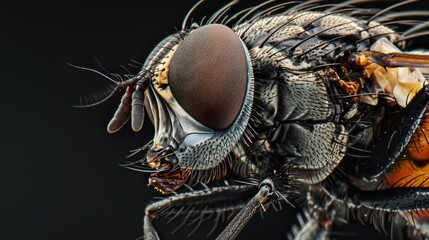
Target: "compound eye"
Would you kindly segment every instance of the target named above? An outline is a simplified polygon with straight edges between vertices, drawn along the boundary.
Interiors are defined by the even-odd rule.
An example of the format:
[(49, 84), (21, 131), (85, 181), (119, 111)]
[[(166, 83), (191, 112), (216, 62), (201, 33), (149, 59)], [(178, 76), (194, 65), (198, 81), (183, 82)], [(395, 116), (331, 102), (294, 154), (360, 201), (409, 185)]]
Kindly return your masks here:
[(245, 97), (248, 79), (248, 66), (244, 47), (238, 36), (229, 28), (225, 26), (217, 24), (202, 27), (191, 32), (179, 45), (171, 61), (168, 78), (173, 96), (186, 112), (199, 122), (212, 129), (217, 130), (221, 130), (225, 129), (231, 125), (239, 114), (243, 104)]

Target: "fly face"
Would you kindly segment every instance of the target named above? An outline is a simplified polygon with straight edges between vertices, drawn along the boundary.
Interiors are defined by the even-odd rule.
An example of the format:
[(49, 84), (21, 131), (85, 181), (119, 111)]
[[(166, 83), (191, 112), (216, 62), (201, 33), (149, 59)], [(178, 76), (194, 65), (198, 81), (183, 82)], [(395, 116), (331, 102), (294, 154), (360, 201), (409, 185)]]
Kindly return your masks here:
[(155, 127), (155, 133), (154, 142), (148, 153), (147, 161), (150, 166), (157, 169), (157, 173), (151, 176), (149, 184), (164, 193), (170, 193), (180, 187), (191, 175), (193, 171), (208, 170), (218, 166), (225, 159), (242, 135), (247, 125), (253, 100), (253, 72), (249, 54), (246, 47), (235, 33), (230, 29), (222, 25), (209, 25), (171, 36), (159, 44), (147, 60), (143, 68), (153, 73), (148, 89), (145, 93), (146, 97), (145, 107)]

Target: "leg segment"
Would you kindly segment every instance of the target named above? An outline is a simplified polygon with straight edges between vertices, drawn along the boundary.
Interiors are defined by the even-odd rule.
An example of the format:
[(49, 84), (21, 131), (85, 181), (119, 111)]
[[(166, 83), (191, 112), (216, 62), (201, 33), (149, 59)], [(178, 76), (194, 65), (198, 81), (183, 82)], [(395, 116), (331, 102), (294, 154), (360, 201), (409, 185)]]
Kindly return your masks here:
[[(394, 188), (392, 189), (388, 189), (369, 192), (362, 192), (358, 193), (352, 197), (357, 207), (363, 206), (364, 208), (365, 217), (368, 220), (373, 223), (376, 229), (382, 230), (387, 234), (385, 227), (385, 222), (387, 219), (390, 223), (391, 232), (392, 236), (401, 236), (404, 234), (412, 236), (412, 239), (429, 239), (429, 233), (427, 230), (427, 220), (421, 217), (429, 210), (429, 188)], [(392, 220), (389, 220), (384, 213), (394, 213)], [(406, 229), (408, 229), (408, 233), (404, 233)]]
[(338, 208), (337, 203), (332, 196), (329, 195), (324, 192), (321, 187), (316, 187), (312, 186), (308, 188), (305, 204), (303, 211), (298, 213), (297, 217), (298, 223), (292, 227), (291, 231), (288, 235), (288, 240), (311, 240), (315, 239), (326, 240), (330, 239), (331, 231), (334, 222), (339, 222), (342, 218), (344, 214), (342, 210), (342, 206)]
[[(165, 199), (150, 204), (146, 207), (144, 221), (144, 240), (156, 240), (160, 238), (152, 224), (153, 219), (166, 214), (171, 209), (175, 210), (184, 207), (199, 207), (204, 206), (204, 212), (210, 211), (215, 212), (222, 212), (231, 211), (243, 208), (245, 204), (243, 200), (254, 194), (257, 189), (253, 186), (227, 186), (184, 193), (169, 197)], [(187, 212), (183, 210), (182, 214), (186, 214)], [(194, 213), (198, 213), (197, 209)]]
[(289, 240), (311, 240), (316, 239), (325, 240), (329, 239), (332, 225), (334, 221), (335, 217), (335, 210), (332, 208), (313, 214), (306, 211), (298, 215), (298, 219), (299, 225), (294, 226), (292, 229), (292, 233), (287, 235)]
[(385, 212), (406, 212), (424, 210), (429, 210), (429, 188), (421, 187), (416, 187), (410, 188), (406, 187), (400, 188), (393, 188), (368, 191), (359, 189), (344, 179), (345, 181), (339, 179), (333, 184), (327, 185), (324, 191), (331, 196), (337, 201), (342, 202), (350, 207), (355, 208), (364, 207), (373, 210), (377, 210)]
[[(405, 226), (410, 225), (417, 230), (416, 223), (425, 223), (420, 218), (422, 213), (426, 213), (429, 209), (429, 188), (420, 187), (406, 188), (394, 188), (369, 191), (360, 190), (344, 178), (337, 180), (331, 184), (325, 185), (324, 191), (326, 195), (332, 197), (333, 202), (340, 205), (339, 209), (355, 209), (353, 215), (357, 213), (357, 217), (362, 220), (372, 222), (377, 230), (382, 230), (387, 234), (385, 227), (385, 223), (390, 222), (391, 226), (391, 231), (402, 231)], [(419, 233), (423, 236), (428, 237), (427, 233), (419, 229)], [(393, 215), (387, 215), (385, 214), (396, 213)], [(393, 220), (389, 217), (394, 216)]]
[(355, 204), (359, 206), (363, 206), (370, 209), (390, 212), (403, 211), (412, 211), (425, 210), (429, 209), (429, 188), (392, 188), (394, 189), (389, 189), (374, 191), (361, 191), (357, 192), (352, 196), (352, 200)]
[(351, 66), (356, 66), (363, 67), (367, 66), (371, 64), (376, 64), (383, 67), (395, 68), (398, 67), (406, 67), (425, 68), (429, 68), (429, 55), (425, 55), (405, 53), (391, 53), (387, 54), (379, 52), (373, 51), (368, 51), (364, 52), (358, 52), (350, 54), (346, 59), (347, 63)]
[(216, 239), (219, 240), (226, 240), (235, 239), (239, 233), (247, 223), (253, 215), (264, 203), (272, 193), (274, 189), (274, 183), (270, 180), (264, 180), (261, 184), (258, 192), (234, 218), (223, 231)]
[(421, 120), (422, 117), (429, 103), (429, 85), (426, 85), (423, 89), (419, 91), (412, 101), (408, 104), (406, 108), (402, 110), (398, 117), (393, 121), (389, 127), (375, 142), (372, 149), (372, 158), (365, 164), (367, 167), (361, 171), (362, 177), (371, 180), (376, 178), (383, 174), (388, 167), (395, 161), (404, 148), (408, 143)]

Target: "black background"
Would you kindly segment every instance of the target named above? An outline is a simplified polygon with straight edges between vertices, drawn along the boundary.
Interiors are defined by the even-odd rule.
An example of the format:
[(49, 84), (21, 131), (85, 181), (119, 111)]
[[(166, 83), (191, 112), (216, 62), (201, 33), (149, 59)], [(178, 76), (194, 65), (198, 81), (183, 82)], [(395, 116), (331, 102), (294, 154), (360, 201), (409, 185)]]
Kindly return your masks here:
[[(72, 108), (79, 96), (99, 91), (108, 85), (108, 81), (94, 74), (69, 67), (66, 63), (100, 69), (94, 60), (96, 56), (110, 72), (127, 73), (119, 66), (129, 64), (131, 59), (142, 62), (154, 46), (164, 37), (175, 32), (174, 26), (179, 28), (186, 13), (196, 1), (169, 1), (165, 0), (132, 2), (126, 1), (90, 3), (47, 1), (9, 2), (1, 1), (0, 6), (0, 59), (1, 93), (0, 110), (1, 154), (0, 239), (134, 239), (142, 235), (142, 223), (145, 205), (158, 193), (147, 187), (147, 176), (117, 166), (124, 162), (129, 150), (142, 146), (154, 135), (151, 124), (147, 121), (144, 130), (138, 133), (132, 132), (129, 126), (115, 134), (108, 134), (105, 129), (120, 99), (119, 95), (102, 105), (87, 109)], [(279, 213), (269, 212), (263, 220), (256, 215), (241, 235), (239, 239), (284, 239), (294, 217), (292, 208)], [(359, 239), (365, 236), (376, 239), (387, 238), (382, 234), (376, 233), (371, 226), (364, 226), (353, 221), (350, 227), (338, 229), (337, 238), (348, 239)], [(188, 228), (175, 235), (168, 234), (175, 226), (166, 226), (161, 220), (157, 225), (163, 239), (182, 239), (192, 228)], [(199, 12), (205, 14), (222, 5), (219, 1), (209, 1)], [(211, 226), (206, 226), (189, 239), (201, 239)], [(413, 6), (423, 7), (423, 1)]]

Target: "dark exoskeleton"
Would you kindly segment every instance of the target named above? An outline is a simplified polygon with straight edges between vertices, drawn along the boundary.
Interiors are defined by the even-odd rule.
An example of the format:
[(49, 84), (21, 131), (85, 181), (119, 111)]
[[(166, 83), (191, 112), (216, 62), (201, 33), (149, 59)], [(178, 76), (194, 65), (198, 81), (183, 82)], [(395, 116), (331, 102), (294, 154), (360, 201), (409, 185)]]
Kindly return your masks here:
[[(429, 100), (429, 88), (424, 69), (429, 67), (429, 57), (405, 51), (405, 41), (421, 35), (426, 23), (395, 20), (403, 15), (389, 11), (411, 1), (406, 1), (379, 11), (361, 9), (351, 6), (359, 0), (333, 5), (319, 5), (318, 1), (274, 3), (270, 1), (228, 17), (227, 13), (237, 1), (233, 1), (208, 18), (204, 24), (188, 23), (188, 16), (181, 31), (165, 39), (152, 51), (139, 74), (126, 81), (118, 84), (117, 88), (128, 87), (122, 102), (108, 128), (109, 132), (117, 132), (131, 117), (133, 130), (139, 131), (143, 123), (145, 108), (155, 127), (155, 138), (141, 150), (148, 155), (128, 167), (151, 174), (149, 184), (165, 194), (176, 194), (147, 206), (144, 221), (144, 239), (159, 239), (151, 220), (163, 215), (191, 217), (211, 215), (218, 220), (224, 213), (231, 213), (232, 219), (217, 239), (234, 239), (256, 211), (283, 203), (300, 206), (299, 224), (293, 227), (288, 237), (292, 239), (328, 239), (332, 225), (339, 219), (346, 219), (350, 212), (367, 220), (388, 218), (382, 213), (388, 213), (393, 236), (407, 226), (411, 236), (428, 237), (429, 184), (425, 184), (429, 175), (397, 172), (401, 162), (413, 162), (412, 151), (407, 151), (418, 131), (425, 138), (423, 125)], [(224, 178), (233, 179), (222, 185), (190, 190), (190, 186), (215, 182), (224, 182)], [(400, 35), (387, 26), (404, 24), (409, 29)], [(420, 151), (426, 152), (429, 144), (427, 139), (421, 143)], [(424, 155), (418, 166), (426, 166), (429, 156)]]

